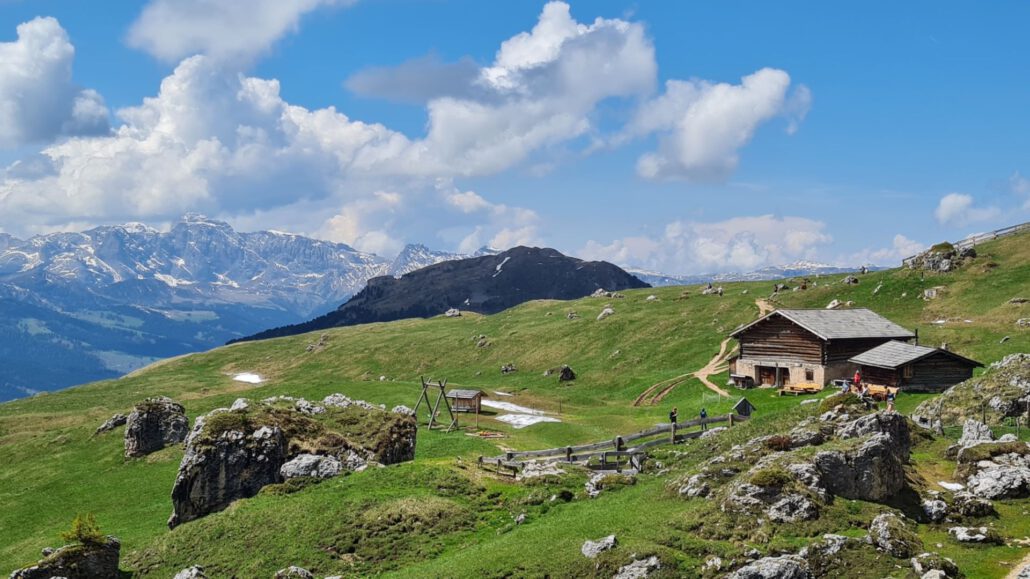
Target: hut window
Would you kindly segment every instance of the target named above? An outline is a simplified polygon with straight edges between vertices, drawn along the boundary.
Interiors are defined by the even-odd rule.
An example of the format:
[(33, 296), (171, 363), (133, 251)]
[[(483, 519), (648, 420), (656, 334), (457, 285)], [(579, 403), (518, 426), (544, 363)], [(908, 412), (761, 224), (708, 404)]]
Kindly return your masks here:
[(805, 380), (808, 382), (812, 382), (814, 379), (814, 370), (812, 369), (806, 369), (805, 372)]
[(903, 368), (903, 377), (906, 378), (912, 378), (913, 374), (913, 367), (910, 365), (908, 365)]

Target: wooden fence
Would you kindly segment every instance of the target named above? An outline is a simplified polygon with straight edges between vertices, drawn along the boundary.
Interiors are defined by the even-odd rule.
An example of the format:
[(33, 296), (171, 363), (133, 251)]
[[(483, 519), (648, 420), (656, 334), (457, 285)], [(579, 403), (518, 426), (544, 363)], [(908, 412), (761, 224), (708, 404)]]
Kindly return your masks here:
[[(1015, 225), (989, 232), (968, 237), (952, 244), (957, 249), (961, 250), (988, 241), (1015, 234), (1026, 230), (1030, 230), (1030, 222), (1026, 222), (1021, 224)], [(922, 254), (917, 254), (901, 260), (904, 267), (909, 266), (915, 258)]]
[(625, 466), (639, 469), (642, 464), (645, 449), (664, 444), (670, 444), (700, 437), (706, 431), (702, 429), (690, 432), (680, 432), (687, 428), (726, 423), (731, 426), (736, 422), (746, 421), (748, 417), (733, 414), (702, 418), (675, 424), (662, 424), (633, 434), (617, 436), (609, 440), (588, 444), (529, 451), (510, 451), (496, 457), (479, 457), (478, 464), (500, 474), (514, 476), (529, 462), (536, 461), (578, 463), (597, 470), (620, 470)]

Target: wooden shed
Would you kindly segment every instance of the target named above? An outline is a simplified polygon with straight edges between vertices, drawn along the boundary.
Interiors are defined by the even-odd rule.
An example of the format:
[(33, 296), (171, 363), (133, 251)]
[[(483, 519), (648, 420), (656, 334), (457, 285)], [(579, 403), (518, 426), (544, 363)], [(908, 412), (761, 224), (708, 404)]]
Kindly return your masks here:
[(896, 341), (891, 341), (850, 358), (851, 362), (859, 366), (864, 382), (892, 387), (898, 387), (906, 391), (938, 392), (972, 377), (974, 368), (984, 366), (981, 363), (947, 350), (922, 346)]
[(842, 310), (798, 310), (778, 309), (736, 330), (729, 335), (739, 340), (740, 354), (730, 362), (730, 371), (735, 383), (782, 387), (789, 384), (808, 383), (825, 384), (836, 378), (844, 378), (855, 370), (849, 358), (892, 340), (907, 340), (915, 337), (914, 333), (867, 309), (857, 308)]
[(465, 389), (455, 389), (447, 392), (446, 396), (450, 404), (453, 411), (458, 412), (474, 413), (478, 414), (481, 410), (481, 401), (483, 396), (483, 392), (479, 390)]

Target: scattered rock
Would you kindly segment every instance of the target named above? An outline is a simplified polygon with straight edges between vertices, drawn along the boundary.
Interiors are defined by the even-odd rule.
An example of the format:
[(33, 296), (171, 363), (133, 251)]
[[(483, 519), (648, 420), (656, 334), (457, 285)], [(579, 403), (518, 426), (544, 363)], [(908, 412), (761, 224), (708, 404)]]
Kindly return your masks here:
[(925, 552), (911, 558), (911, 563), (913, 570), (922, 577), (926, 577), (934, 571), (938, 572), (937, 577), (948, 578), (957, 578), (960, 574), (957, 565), (950, 559), (944, 557), (936, 553)]
[(954, 537), (956, 541), (966, 543), (993, 544), (1002, 544), (1004, 542), (998, 533), (988, 527), (952, 527), (948, 529), (948, 533)]
[(250, 408), (250, 402), (244, 398), (240, 398), (236, 399), (230, 407), (230, 411), (245, 411)]
[(922, 543), (918, 536), (906, 527), (904, 520), (892, 513), (884, 513), (876, 517), (869, 526), (869, 536), (873, 544), (878, 548), (897, 558), (906, 558), (910, 557), (922, 548)]
[(514, 521), (516, 525), (520, 525), (524, 523), (526, 521), (526, 517), (527, 517), (526, 513), (521, 513), (516, 517), (515, 517)]
[(848, 275), (843, 279), (841, 283), (848, 285), (855, 285), (859, 284), (859, 279), (852, 275)]
[(586, 557), (592, 559), (596, 558), (601, 553), (609, 550), (613, 548), (617, 545), (616, 535), (610, 535), (596, 541), (587, 540), (581, 547), (581, 553)]
[(112, 430), (127, 423), (128, 418), (126, 415), (118, 413), (114, 415), (97, 428), (94, 434), (96, 435), (104, 433)]
[(559, 476), (566, 473), (556, 462), (550, 461), (531, 461), (525, 463), (523, 467), (517, 476), (517, 480), (529, 479), (550, 476)]
[(923, 290), (923, 300), (932, 300), (937, 298), (944, 293), (946, 287), (942, 286), (936, 286), (938, 287), (927, 288)]
[(1007, 433), (998, 438), (997, 442), (1001, 443), (1010, 442), (1014, 442), (1019, 441), (1015, 434)]
[(579, 318), (579, 315), (574, 311), (569, 311), (566, 316), (568, 320), (574, 320)]
[(988, 499), (1021, 498), (1030, 495), (1030, 468), (1024, 466), (1002, 465), (996, 464), (989, 461), (981, 461), (980, 465), (987, 464), (967, 479), (968, 491), (977, 496)]
[(948, 506), (945, 501), (938, 499), (924, 499), (921, 504), (924, 513), (929, 521), (934, 522), (940, 522), (944, 520), (948, 513)]
[(309, 415), (324, 414), (326, 410), (324, 406), (314, 404), (302, 398), (295, 402), (295, 409), (303, 414)]
[(414, 410), (404, 405), (399, 405), (392, 408), (390, 412), (409, 416), (415, 416)]
[(455, 308), (450, 308), (445, 312), (445, 316), (449, 318), (457, 317), (461, 317), (461, 311)]
[(141, 457), (161, 449), (168, 445), (180, 443), (185, 439), (189, 429), (189, 423), (182, 405), (167, 397), (160, 396), (147, 399), (137, 404), (127, 419), (125, 434), (125, 456), (129, 458)]
[(1020, 297), (1015, 297), (1008, 300), (1008, 303), (1015, 305), (1024, 304), (1030, 302), (1030, 298)]
[(952, 503), (949, 508), (949, 515), (961, 518), (981, 518), (995, 515), (996, 513), (992, 502), (988, 500), (974, 495), (966, 491), (960, 491), (953, 494)]
[(120, 541), (112, 536), (108, 536), (103, 544), (95, 545), (68, 545), (55, 550), (35, 565), (12, 572), (9, 579), (118, 579), (121, 575), (119, 571)]
[(172, 579), (208, 579), (203, 567), (195, 565), (178, 572)]
[(680, 487), (678, 491), (680, 495), (692, 498), (701, 497), (705, 497), (709, 495), (711, 491), (710, 486), (707, 481), (707, 476), (702, 473), (690, 476), (687, 480), (686, 484)]
[(819, 513), (818, 509), (815, 503), (800, 494), (789, 494), (775, 503), (766, 511), (771, 521), (783, 523), (812, 520), (818, 517)]
[(1021, 318), (1016, 321), (1016, 325), (1021, 328), (1030, 328), (1030, 318)]
[(501, 373), (506, 375), (507, 374), (513, 373), (517, 371), (516, 367), (513, 363), (503, 364), (501, 368)]
[(644, 301), (650, 302), (657, 301), (658, 299), (657, 295), (652, 294), (646, 297)]
[(339, 459), (329, 456), (310, 454), (301, 454), (282, 465), (280, 472), (282, 478), (287, 479), (302, 477), (307, 477), (323, 479), (335, 477), (341, 473), (343, 467)]
[(597, 321), (601, 321), (614, 314), (616, 312), (611, 308), (606, 306), (600, 313), (597, 317)]
[(280, 570), (274, 575), (273, 579), (315, 579), (314, 575), (307, 570), (296, 566), (292, 566)]
[(841, 301), (837, 299), (833, 299), (825, 308), (826, 309), (837, 309), (841, 307), (843, 305)]
[(729, 579), (809, 579), (811, 575), (808, 570), (806, 562), (801, 558), (795, 555), (783, 555), (785, 556), (763, 558), (744, 566), (729, 575)]
[(635, 560), (619, 569), (617, 574), (612, 579), (641, 579), (649, 577), (655, 571), (659, 570), (661, 567), (660, 559), (656, 556), (652, 556), (642, 560)]

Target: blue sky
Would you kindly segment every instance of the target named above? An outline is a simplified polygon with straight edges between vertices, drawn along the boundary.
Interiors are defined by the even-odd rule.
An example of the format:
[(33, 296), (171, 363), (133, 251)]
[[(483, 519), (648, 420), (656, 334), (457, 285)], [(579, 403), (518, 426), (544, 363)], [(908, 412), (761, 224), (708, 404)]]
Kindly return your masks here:
[(0, 168), (0, 230), (20, 236), (132, 220), (164, 225), (186, 211), (201, 211), (245, 229), (279, 228), (348, 243), (362, 250), (390, 254), (409, 241), (449, 250), (521, 243), (553, 246), (573, 254), (674, 273), (747, 269), (796, 260), (893, 263), (923, 245), (1030, 219), (1030, 41), (1024, 31), (1030, 5), (1017, 2), (810, 3), (526, 2), (359, 0), (252, 1), (164, 0), (95, 4), (70, 0), (0, 0)]

